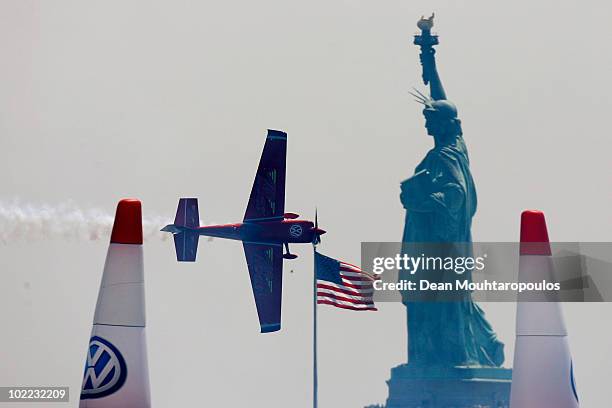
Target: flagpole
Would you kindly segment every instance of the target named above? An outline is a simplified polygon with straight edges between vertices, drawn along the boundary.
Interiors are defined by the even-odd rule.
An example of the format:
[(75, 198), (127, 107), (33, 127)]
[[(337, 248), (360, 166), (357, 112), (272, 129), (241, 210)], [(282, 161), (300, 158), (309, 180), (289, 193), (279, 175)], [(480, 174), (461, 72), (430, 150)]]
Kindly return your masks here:
[[(316, 274), (316, 257), (313, 257), (313, 408), (318, 408), (318, 378), (317, 355), (317, 288), (316, 281), (317, 283)], [(316, 254), (316, 246), (313, 245), (314, 254)]]

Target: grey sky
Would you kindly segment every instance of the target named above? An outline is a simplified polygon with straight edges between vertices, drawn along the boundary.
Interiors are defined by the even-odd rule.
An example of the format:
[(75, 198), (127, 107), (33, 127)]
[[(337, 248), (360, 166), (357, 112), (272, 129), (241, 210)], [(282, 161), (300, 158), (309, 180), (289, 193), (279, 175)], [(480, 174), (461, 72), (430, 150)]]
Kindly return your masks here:
[[(449, 98), (458, 105), (480, 198), (473, 231), (475, 241), (516, 241), (522, 209), (544, 209), (553, 241), (610, 241), (610, 148), (609, 127), (612, 61), (608, 41), (612, 36), (612, 9), (602, 1), (338, 1), (266, 1), (250, 2), (6, 0), (0, 3), (0, 88), (0, 201), (17, 197), (27, 202), (57, 204), (72, 199), (84, 208), (97, 207), (112, 212), (120, 197), (140, 197), (146, 214), (173, 217), (178, 196), (199, 196), (201, 217), (206, 221), (239, 221), (243, 214), (267, 127), (289, 132), (287, 209), (311, 218), (317, 205), (321, 226), (328, 230), (320, 251), (350, 262), (359, 262), (360, 242), (400, 240), (404, 213), (398, 198), (400, 181), (409, 175), (430, 146), (419, 108), (407, 91), (414, 85), (422, 88), (417, 48), (411, 44), (418, 17), (435, 9), (439, 67)], [(283, 330), (278, 334), (260, 336), (241, 244), (219, 240), (201, 243), (197, 264), (176, 264), (171, 243), (152, 241), (145, 246), (149, 355), (153, 402), (156, 407), (191, 406), (194, 402), (225, 406), (310, 406), (312, 248), (294, 246), (300, 258), (285, 263)], [(0, 385), (70, 385), (75, 404), (107, 243), (47, 241), (0, 245), (0, 327)], [(320, 307), (320, 402), (322, 407), (357, 407), (385, 400), (390, 368), (406, 360), (404, 309), (400, 304), (381, 304), (379, 313), (354, 313)], [(600, 408), (608, 399), (612, 360), (609, 349), (611, 305), (607, 304), (564, 305), (582, 407)], [(483, 306), (507, 348), (507, 363), (511, 364), (514, 338), (514, 304)]]

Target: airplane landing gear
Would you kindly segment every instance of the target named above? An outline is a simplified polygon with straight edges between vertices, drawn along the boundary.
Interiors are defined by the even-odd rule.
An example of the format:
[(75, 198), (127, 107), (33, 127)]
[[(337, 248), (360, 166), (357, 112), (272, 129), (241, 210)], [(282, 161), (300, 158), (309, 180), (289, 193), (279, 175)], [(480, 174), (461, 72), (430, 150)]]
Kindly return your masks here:
[(283, 254), (283, 258), (286, 259), (295, 259), (299, 256), (298, 255), (290, 253), (288, 243), (285, 243), (284, 246), (286, 250), (287, 251)]

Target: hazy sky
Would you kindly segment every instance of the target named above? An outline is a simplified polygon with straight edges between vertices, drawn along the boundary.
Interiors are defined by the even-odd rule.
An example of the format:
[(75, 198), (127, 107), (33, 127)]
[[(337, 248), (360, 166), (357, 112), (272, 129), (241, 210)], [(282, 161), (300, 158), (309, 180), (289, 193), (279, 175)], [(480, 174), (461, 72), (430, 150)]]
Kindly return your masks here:
[[(7, 0), (0, 2), (0, 155), (0, 199), (55, 205), (71, 200), (83, 208), (96, 207), (112, 213), (118, 199), (131, 195), (142, 199), (145, 215), (173, 217), (178, 196), (199, 196), (201, 217), (209, 223), (241, 220), (268, 127), (288, 131), (287, 210), (312, 218), (316, 205), (325, 234), (321, 252), (351, 262), (359, 262), (360, 241), (399, 241), (405, 216), (399, 198), (399, 182), (409, 176), (430, 145), (419, 107), (408, 93), (412, 86), (422, 87), (417, 48), (411, 44), (417, 18), (435, 9), (439, 37), (438, 64), (449, 98), (458, 105), (480, 198), (472, 232), (476, 241), (512, 241), (518, 238), (520, 212), (527, 207), (545, 210), (551, 239), (559, 241), (609, 241), (612, 228), (610, 176), (611, 53), (612, 9), (602, 1), (318, 1), (47, 1)], [(260, 336), (242, 246), (235, 241), (202, 241), (196, 264), (176, 264), (172, 243), (152, 239), (145, 247), (149, 361), (154, 406), (311, 406), (311, 246), (294, 246), (299, 259), (285, 262), (282, 332)], [(108, 240), (80, 241), (46, 240), (0, 244), (0, 328), (0, 385), (70, 385), (75, 407)], [(379, 313), (356, 313), (320, 307), (320, 407), (360, 407), (385, 400), (390, 368), (406, 360), (405, 310), (401, 304), (381, 304)], [(582, 408), (600, 408), (608, 402), (612, 369), (610, 304), (564, 305)], [(508, 366), (512, 362), (515, 304), (488, 304), (483, 307), (506, 346)]]

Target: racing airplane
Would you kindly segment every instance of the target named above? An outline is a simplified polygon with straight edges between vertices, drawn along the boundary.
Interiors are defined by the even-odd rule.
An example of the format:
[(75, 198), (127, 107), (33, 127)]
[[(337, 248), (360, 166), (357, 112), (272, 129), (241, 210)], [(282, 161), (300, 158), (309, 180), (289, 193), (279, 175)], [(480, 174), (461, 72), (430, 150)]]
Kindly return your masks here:
[[(162, 230), (173, 234), (177, 258), (178, 262), (195, 262), (199, 235), (237, 240), (242, 240), (262, 333), (280, 331), (283, 259), (294, 259), (298, 256), (289, 252), (289, 243), (312, 243), (316, 245), (320, 242), (320, 236), (326, 232), (318, 227), (317, 214), (314, 222), (306, 220), (298, 220), (298, 214), (285, 211), (285, 194), (287, 133), (269, 129), (244, 217), (243, 222), (230, 224), (203, 226), (199, 225), (198, 202), (196, 198), (180, 198), (174, 224), (166, 225)], [(283, 254), (283, 245), (286, 250)]]

